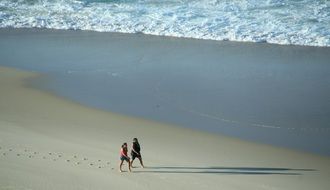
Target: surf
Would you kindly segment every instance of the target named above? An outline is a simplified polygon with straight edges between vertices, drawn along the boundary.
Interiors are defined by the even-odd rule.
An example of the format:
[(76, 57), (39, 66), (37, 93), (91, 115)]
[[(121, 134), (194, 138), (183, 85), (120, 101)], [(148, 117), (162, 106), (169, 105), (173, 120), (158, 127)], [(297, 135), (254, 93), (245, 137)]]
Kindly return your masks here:
[(26, 0), (0, 0), (0, 28), (40, 28), (74, 30), (87, 30), (103, 32), (140, 33), (155, 35), (225, 41), (257, 42), (278, 44), (311, 46), (330, 47), (330, 2), (326, 1), (300, 0), (302, 1), (278, 0), (261, 1), (251, 0), (240, 1), (174, 0), (161, 1), (157, 0)]

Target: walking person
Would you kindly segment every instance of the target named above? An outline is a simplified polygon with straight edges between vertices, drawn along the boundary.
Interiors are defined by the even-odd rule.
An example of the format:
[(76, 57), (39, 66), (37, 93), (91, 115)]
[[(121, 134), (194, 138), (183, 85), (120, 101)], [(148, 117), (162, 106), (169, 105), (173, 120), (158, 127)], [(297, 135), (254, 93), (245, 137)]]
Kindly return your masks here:
[(131, 164), (131, 167), (135, 158), (138, 158), (143, 169), (144, 167), (141, 154), (141, 148), (137, 138), (134, 138), (133, 140), (131, 154), (132, 158), (130, 166)]
[(120, 157), (119, 172), (123, 172), (122, 169), (123, 162), (126, 161), (128, 164), (129, 171), (131, 172), (131, 164), (130, 159), (127, 154), (128, 152), (127, 143), (123, 143), (123, 145), (121, 147), (120, 153)]

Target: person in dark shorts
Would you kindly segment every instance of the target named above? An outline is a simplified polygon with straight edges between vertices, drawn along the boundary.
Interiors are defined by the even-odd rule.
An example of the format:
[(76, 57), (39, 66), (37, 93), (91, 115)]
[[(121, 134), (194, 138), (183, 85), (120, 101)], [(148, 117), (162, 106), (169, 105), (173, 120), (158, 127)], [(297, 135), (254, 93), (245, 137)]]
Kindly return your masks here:
[(119, 172), (123, 172), (122, 170), (122, 166), (124, 161), (128, 162), (129, 170), (131, 173), (131, 164), (130, 159), (127, 154), (128, 152), (127, 143), (123, 143), (122, 147), (121, 145), (120, 156), (120, 161), (119, 168)]
[(141, 154), (141, 148), (137, 138), (134, 138), (133, 140), (131, 154), (132, 158), (131, 163), (131, 167), (135, 158), (138, 158), (143, 169), (144, 167)]

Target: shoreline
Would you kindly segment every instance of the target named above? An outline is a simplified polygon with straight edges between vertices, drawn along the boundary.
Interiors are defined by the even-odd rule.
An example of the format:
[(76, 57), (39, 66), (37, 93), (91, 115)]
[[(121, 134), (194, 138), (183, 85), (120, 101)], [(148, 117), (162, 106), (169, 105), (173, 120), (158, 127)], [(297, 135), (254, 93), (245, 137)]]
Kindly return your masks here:
[(37, 87), (78, 103), (99, 109), (172, 124), (185, 127), (263, 143), (326, 155), (329, 155), (329, 124), (330, 104), (326, 101), (330, 93), (327, 82), (330, 78), (330, 66), (327, 62), (330, 58), (330, 48), (288, 47), (279, 45), (230, 42), (220, 42), (162, 37), (137, 34), (104, 33), (84, 31), (76, 31), (25, 29), (0, 29), (1, 65), (35, 71), (45, 74), (48, 78), (47, 84), (40, 84), (37, 80)]
[(116, 32), (104, 31), (87, 30), (77, 29), (70, 29), (66, 30), (66, 29), (44, 28), (29, 28), (22, 27), (20, 28), (0, 28), (0, 31), (7, 33), (7, 32), (11, 33), (14, 31), (35, 32), (57, 32), (59, 33), (64, 32), (64, 33), (68, 32), (72, 32), (87, 33), (85, 34), (92, 33), (97, 33), (106, 35), (109, 34), (120, 36), (144, 36), (154, 38), (159, 38), (176, 40), (191, 41), (196, 41), (196, 42), (200, 41), (212, 43), (220, 43), (239, 44), (254, 45), (275, 46), (281, 47), (306, 48), (311, 48), (330, 49), (330, 46), (318, 46), (308, 45), (286, 44), (282, 44), (266, 42), (261, 42), (241, 41), (219, 40), (209, 39), (205, 39), (189, 37), (168, 36), (164, 35), (146, 34), (141, 32), (133, 33)]
[[(0, 169), (0, 188), (65, 189), (77, 189), (85, 187), (91, 187), (101, 189), (110, 188), (135, 189), (191, 189), (210, 188), (220, 184), (224, 189), (255, 189), (261, 187), (267, 188), (294, 189), (316, 189), (325, 190), (329, 185), (328, 179), (330, 158), (326, 157), (293, 151), (261, 144), (252, 143), (228, 137), (176, 127), (136, 118), (106, 112), (83, 106), (30, 87), (25, 84), (30, 78), (39, 76), (35, 73), (0, 67), (0, 87), (3, 93), (0, 94)], [(120, 173), (116, 171), (120, 144), (124, 141), (130, 142), (129, 138), (138, 137), (142, 147), (142, 152), (146, 169), (133, 168), (133, 173)]]

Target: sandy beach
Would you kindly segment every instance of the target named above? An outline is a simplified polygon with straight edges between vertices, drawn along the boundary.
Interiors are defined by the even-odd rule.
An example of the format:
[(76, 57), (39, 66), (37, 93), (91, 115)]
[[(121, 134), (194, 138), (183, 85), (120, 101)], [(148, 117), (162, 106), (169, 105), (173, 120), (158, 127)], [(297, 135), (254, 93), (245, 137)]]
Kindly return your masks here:
[[(0, 72), (0, 178), (0, 189), (139, 189), (203, 189), (207, 188), (224, 189), (307, 189), (314, 189), (325, 190), (329, 188), (330, 164), (330, 158), (265, 145), (257, 144), (219, 135), (211, 134), (112, 113), (102, 111), (86, 107), (55, 96), (49, 93), (32, 88), (28, 81), (37, 80), (42, 77), (36, 73), (22, 71), (1, 67)], [(142, 152), (146, 168), (134, 168), (132, 173), (126, 172), (122, 173), (118, 172), (119, 149), (122, 142), (130, 142), (133, 137), (139, 138), (142, 148)], [(138, 167), (137, 160), (134, 165)]]

